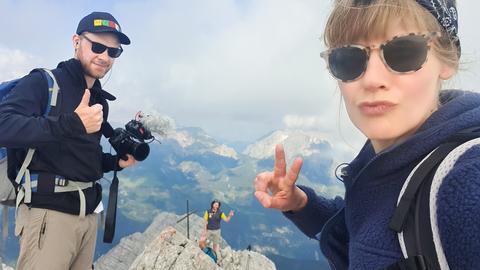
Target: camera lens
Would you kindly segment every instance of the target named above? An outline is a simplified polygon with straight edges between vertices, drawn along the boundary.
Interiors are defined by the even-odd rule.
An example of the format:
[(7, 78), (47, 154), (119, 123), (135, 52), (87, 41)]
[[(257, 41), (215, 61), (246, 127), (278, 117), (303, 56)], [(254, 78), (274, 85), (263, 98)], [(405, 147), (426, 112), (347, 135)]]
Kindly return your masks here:
[(132, 145), (131, 143), (132, 150), (130, 153), (134, 156), (135, 160), (142, 161), (146, 159), (149, 154), (150, 150), (149, 145), (145, 143), (133, 143)]

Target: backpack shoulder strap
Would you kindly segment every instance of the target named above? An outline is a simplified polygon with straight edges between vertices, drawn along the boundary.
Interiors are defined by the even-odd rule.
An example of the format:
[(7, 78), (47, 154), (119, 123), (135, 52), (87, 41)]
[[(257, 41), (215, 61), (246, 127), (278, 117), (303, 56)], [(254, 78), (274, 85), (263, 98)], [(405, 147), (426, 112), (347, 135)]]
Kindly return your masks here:
[(448, 265), (447, 261), (442, 245), (438, 226), (437, 213), (437, 195), (440, 188), (445, 178), (455, 165), (460, 157), (471, 148), (477, 145), (480, 145), (480, 137), (468, 141), (460, 145), (450, 152), (446, 158), (442, 162), (437, 169), (433, 177), (428, 196), (429, 202), (425, 207), (428, 205), (430, 215), (429, 215), (434, 246), (438, 258), (438, 262), (441, 267), (440, 269), (448, 269)]
[(397, 207), (390, 223), (390, 228), (397, 232), (404, 259), (386, 268), (390, 270), (399, 269), (448, 269), (448, 265), (444, 254), (439, 235), (436, 214), (436, 196), (443, 180), (462, 154), (475, 145), (480, 144), (480, 127), (475, 127), (460, 132), (454, 135), (424, 158), (412, 171), (405, 182), (399, 196)]
[[(28, 169), (27, 169), (30, 164), (32, 159), (35, 152), (35, 148), (29, 148), (26, 157), (17, 174), (15, 181), (18, 186), (21, 182), (22, 179), (25, 175), (24, 192), (24, 199), (23, 196), (17, 196), (17, 203), (16, 201), (17, 208), (23, 198), (26, 203), (31, 203), (31, 188), (30, 174)], [(49, 92), (47, 107), (44, 113), (44, 117), (48, 116), (51, 110), (51, 108), (56, 106), (59, 89), (57, 81), (54, 75), (51, 70), (42, 68), (43, 69), (36, 69), (31, 72), (40, 71), (45, 77), (47, 81)]]
[[(58, 93), (60, 89), (57, 82), (56, 78), (51, 70), (43, 68), (40, 70), (42, 70), (47, 80), (49, 89), (49, 106), (54, 107), (56, 106), (57, 101)], [(45, 115), (48, 114), (49, 110), (48, 111)]]

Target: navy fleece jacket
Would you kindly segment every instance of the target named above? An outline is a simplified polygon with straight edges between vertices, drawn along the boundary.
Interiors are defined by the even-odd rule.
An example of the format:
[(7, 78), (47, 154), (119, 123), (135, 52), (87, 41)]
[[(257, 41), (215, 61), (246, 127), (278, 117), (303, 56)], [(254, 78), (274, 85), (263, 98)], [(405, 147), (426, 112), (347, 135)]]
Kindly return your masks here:
[[(442, 106), (427, 120), (415, 134), (401, 144), (394, 145), (377, 154), (368, 140), (358, 155), (347, 167), (344, 182), (346, 190), (344, 199), (338, 197), (331, 200), (316, 195), (314, 191), (307, 187), (301, 187), (308, 195), (308, 202), (305, 208), (298, 212), (285, 214), (294, 224), (308, 236), (319, 239), (321, 249), (329, 261), (333, 269), (381, 269), (401, 259), (402, 254), (396, 233), (388, 227), (402, 186), (409, 173), (422, 158), (453, 134), (467, 128), (480, 125), (480, 94), (476, 93), (450, 90), (441, 92), (440, 98)], [(437, 196), (437, 216), (440, 237), (450, 269), (479, 269), (480, 265), (480, 146), (474, 146), (462, 155), (454, 167), (446, 176)]]

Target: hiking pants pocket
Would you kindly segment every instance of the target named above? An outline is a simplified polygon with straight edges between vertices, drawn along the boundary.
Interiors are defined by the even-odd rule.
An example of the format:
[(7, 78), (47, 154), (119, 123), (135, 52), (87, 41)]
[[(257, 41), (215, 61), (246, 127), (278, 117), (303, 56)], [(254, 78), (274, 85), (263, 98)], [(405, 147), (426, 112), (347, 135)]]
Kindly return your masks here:
[(42, 216), (40, 225), (40, 229), (38, 233), (38, 248), (41, 249), (45, 240), (45, 238), (47, 227), (47, 222), (46, 218), (47, 216), (47, 212), (46, 209), (44, 213)]
[(28, 208), (26, 205), (22, 204), (19, 208), (17, 215), (15, 230), (15, 235), (20, 236), (20, 242), (25, 245), (25, 247), (41, 249), (45, 238), (45, 233), (47, 229), (46, 223), (47, 209), (32, 208)]

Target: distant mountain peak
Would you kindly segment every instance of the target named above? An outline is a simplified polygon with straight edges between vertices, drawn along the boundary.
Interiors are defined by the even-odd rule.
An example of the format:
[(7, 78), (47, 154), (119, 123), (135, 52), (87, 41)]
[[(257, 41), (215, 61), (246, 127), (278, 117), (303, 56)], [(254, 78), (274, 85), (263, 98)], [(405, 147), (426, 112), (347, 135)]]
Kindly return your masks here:
[(237, 160), (238, 156), (237, 152), (232, 148), (224, 144), (219, 143), (211, 136), (204, 132), (201, 128), (193, 127), (186, 128), (181, 128), (169, 134), (169, 138), (175, 140), (181, 147), (186, 148), (191, 147), (200, 153), (211, 152), (218, 155), (230, 158)]
[(248, 146), (243, 153), (244, 154), (256, 159), (265, 159), (273, 157), (275, 146), (280, 143), (283, 144), (285, 151), (288, 156), (308, 156), (317, 153), (326, 149), (331, 149), (331, 144), (324, 138), (326, 137), (323, 133), (315, 131), (291, 130), (278, 130), (271, 133), (271, 134)]

